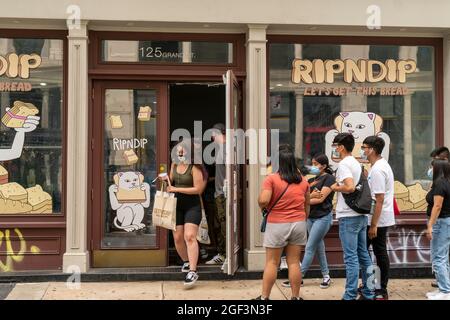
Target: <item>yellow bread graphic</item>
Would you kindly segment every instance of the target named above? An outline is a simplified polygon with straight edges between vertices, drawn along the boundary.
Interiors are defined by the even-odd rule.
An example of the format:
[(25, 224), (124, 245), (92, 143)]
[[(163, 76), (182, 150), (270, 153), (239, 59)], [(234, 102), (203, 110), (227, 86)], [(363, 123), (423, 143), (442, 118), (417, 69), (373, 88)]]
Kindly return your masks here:
[(25, 103), (21, 101), (15, 101), (13, 107), (8, 111), (10, 112), (5, 114), (2, 118), (2, 122), (6, 127), (13, 128), (22, 128), (25, 121), (25, 118), (29, 116), (33, 116), (39, 113), (39, 111), (33, 104), (29, 103)]
[(31, 205), (28, 204), (23, 202), (14, 200), (6, 199), (0, 199), (0, 214), (13, 214), (30, 213), (31, 209)]
[(400, 199), (396, 199), (397, 204), (400, 211), (411, 211), (413, 208), (413, 204), (407, 200)]
[(417, 183), (411, 186), (408, 186), (409, 194), (409, 199), (412, 204), (413, 204), (415, 210), (426, 205), (426, 201), (425, 196), (426, 198), (427, 191), (424, 190), (420, 184), (421, 183)]
[[(36, 186), (28, 188), (26, 190), (28, 197), (28, 202), (32, 207), (32, 211), (39, 211), (43, 210), (52, 212), (52, 198), (49, 193), (45, 192), (40, 185), (36, 185)], [(37, 212), (40, 213), (44, 213), (42, 212)]]
[(137, 188), (133, 190), (128, 190), (121, 188), (119, 188), (117, 194), (116, 192), (117, 199), (119, 203), (141, 203), (146, 201), (146, 196), (145, 191), (144, 191), (139, 188)]
[(118, 129), (123, 128), (123, 125), (122, 120), (120, 115), (111, 115), (110, 117), (110, 121), (112, 129)]
[(131, 165), (137, 163), (139, 159), (138, 157), (132, 149), (131, 149), (123, 152), (123, 155), (127, 163), (127, 165)]
[(395, 197), (396, 199), (400, 199), (409, 200), (409, 191), (407, 187), (402, 183), (398, 181), (395, 181), (394, 184), (394, 191)]
[(152, 111), (151, 107), (147, 106), (142, 106), (144, 107), (140, 107), (138, 115), (138, 119), (141, 121), (149, 121), (151, 117), (151, 113)]
[(22, 186), (15, 182), (10, 182), (12, 183), (8, 183), (1, 185), (0, 186), (0, 196), (2, 199), (6, 199), (18, 201), (27, 202), (27, 193), (25, 189)]
[(4, 167), (0, 165), (0, 185), (3, 184), (8, 183), (8, 176), (9, 176), (8, 172)]

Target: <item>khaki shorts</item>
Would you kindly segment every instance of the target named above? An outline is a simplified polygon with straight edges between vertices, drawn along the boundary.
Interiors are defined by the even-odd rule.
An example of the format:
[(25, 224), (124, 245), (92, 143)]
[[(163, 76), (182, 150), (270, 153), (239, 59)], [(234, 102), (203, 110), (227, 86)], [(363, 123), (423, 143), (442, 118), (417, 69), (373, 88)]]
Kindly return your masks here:
[(282, 248), (287, 246), (288, 244), (293, 245), (299, 245), (303, 246), (306, 245), (307, 239), (307, 232), (306, 221), (299, 221), (301, 222), (283, 223), (267, 223), (266, 230), (264, 235), (264, 239), (263, 246), (270, 248)]

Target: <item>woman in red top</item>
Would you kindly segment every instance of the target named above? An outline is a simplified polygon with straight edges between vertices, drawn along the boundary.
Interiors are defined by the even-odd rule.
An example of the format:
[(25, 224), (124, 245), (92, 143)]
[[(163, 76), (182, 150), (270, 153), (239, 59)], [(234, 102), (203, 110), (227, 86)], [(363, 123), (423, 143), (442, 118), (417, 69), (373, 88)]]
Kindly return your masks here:
[(264, 246), (266, 249), (266, 264), (264, 269), (262, 295), (257, 298), (257, 300), (267, 300), (277, 277), (278, 267), (283, 250), (285, 248), (290, 284), (291, 282), (292, 300), (301, 300), (300, 295), (301, 272), (299, 266), (301, 247), (306, 244), (307, 236), (306, 221), (309, 214), (309, 204), (310, 200), (309, 191), (309, 184), (302, 176), (297, 167), (293, 147), (286, 145), (279, 147), (279, 170), (275, 173), (270, 175), (264, 180), (262, 190), (260, 194), (258, 202), (261, 209), (267, 208), (268, 209), (272, 208), (268, 216), (266, 230), (264, 236)]

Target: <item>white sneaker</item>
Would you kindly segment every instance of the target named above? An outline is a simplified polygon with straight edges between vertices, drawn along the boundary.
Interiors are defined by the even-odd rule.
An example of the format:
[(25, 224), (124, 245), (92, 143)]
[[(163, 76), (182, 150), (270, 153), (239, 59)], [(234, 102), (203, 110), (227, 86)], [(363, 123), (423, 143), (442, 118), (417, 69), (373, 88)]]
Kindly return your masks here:
[(215, 256), (210, 260), (205, 263), (205, 264), (209, 265), (213, 265), (222, 264), (225, 262), (225, 257), (223, 255), (219, 254), (218, 254)]
[(195, 284), (199, 277), (197, 272), (193, 271), (189, 271), (184, 281), (184, 285), (187, 286), (193, 286)]
[(288, 269), (287, 260), (286, 262), (286, 257), (284, 256), (280, 258), (282, 259), (281, 260), (279, 268), (280, 272), (282, 270), (286, 270)]
[(428, 300), (450, 300), (450, 293), (445, 293), (439, 292), (441, 293), (438, 293), (434, 295), (428, 297)]
[(429, 298), (427, 297), (433, 296), (440, 293), (440, 290), (439, 289), (426, 293), (426, 297)]

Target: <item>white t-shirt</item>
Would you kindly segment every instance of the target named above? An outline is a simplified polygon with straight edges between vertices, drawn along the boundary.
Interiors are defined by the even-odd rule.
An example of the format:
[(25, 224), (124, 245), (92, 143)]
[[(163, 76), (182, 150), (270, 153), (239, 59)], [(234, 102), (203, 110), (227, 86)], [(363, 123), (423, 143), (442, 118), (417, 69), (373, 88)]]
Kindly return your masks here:
[[(352, 178), (355, 186), (359, 182), (361, 171), (361, 164), (352, 156), (347, 156), (339, 162), (336, 174), (336, 179), (337, 183), (341, 186), (343, 185), (346, 178)], [(361, 215), (353, 210), (346, 204), (341, 192), (338, 192), (337, 199), (336, 214), (336, 218), (339, 219), (344, 217), (348, 217), (361, 216)]]
[[(394, 200), (394, 177), (393, 172), (390, 166), (386, 160), (383, 158), (375, 162), (370, 171), (368, 177), (368, 181), (371, 191), (372, 197), (375, 201), (375, 194), (384, 194), (384, 200), (381, 215), (377, 225), (379, 227), (386, 227), (390, 226), (395, 225), (394, 208), (393, 202)], [(372, 215), (369, 215), (369, 226), (371, 223)]]

